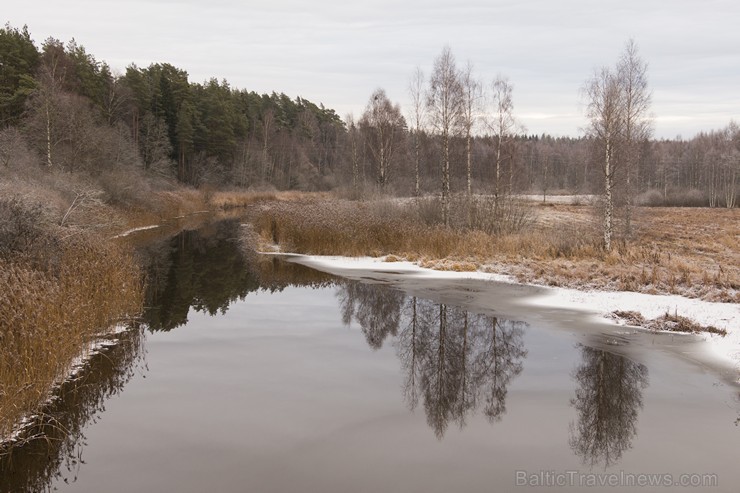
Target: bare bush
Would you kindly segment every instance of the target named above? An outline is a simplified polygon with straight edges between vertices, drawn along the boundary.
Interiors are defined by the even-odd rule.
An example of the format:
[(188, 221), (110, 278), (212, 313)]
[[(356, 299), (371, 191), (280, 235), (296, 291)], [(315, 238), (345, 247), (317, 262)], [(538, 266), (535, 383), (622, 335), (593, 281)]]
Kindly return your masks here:
[(471, 207), (469, 216), (471, 219), (470, 228), (490, 234), (505, 234), (519, 232), (525, 229), (532, 224), (534, 216), (532, 207), (509, 196), (498, 197), (498, 201), (491, 195), (473, 197), (471, 203), (465, 207)]
[(636, 204), (641, 206), (654, 207), (664, 206), (665, 207), (705, 207), (709, 205), (709, 199), (704, 191), (696, 189), (671, 189), (663, 191), (654, 189), (650, 189), (637, 196), (635, 200)]
[(126, 208), (138, 207), (147, 208), (156, 207), (155, 190), (150, 181), (146, 180), (142, 172), (135, 168), (115, 168), (117, 169), (106, 170), (98, 177), (97, 182), (105, 195), (106, 202), (114, 206)]
[(709, 204), (709, 200), (702, 191), (695, 189), (690, 189), (686, 190), (677, 190), (669, 194), (665, 205), (680, 207), (705, 207)]
[(414, 204), (419, 221), (423, 224), (427, 226), (437, 225), (442, 223), (442, 218), (441, 201), (439, 197), (420, 197), (415, 200)]
[(0, 256), (7, 256), (24, 254), (28, 255), (41, 249), (48, 243), (49, 236), (47, 232), (50, 224), (48, 212), (38, 203), (29, 201), (17, 196), (0, 198)]
[(2, 167), (13, 171), (24, 168), (28, 168), (39, 163), (39, 158), (30, 148), (21, 132), (16, 127), (10, 127), (0, 130), (0, 173), (2, 173)]
[(654, 189), (650, 189), (642, 193), (636, 197), (635, 201), (637, 205), (642, 206), (646, 206), (651, 207), (660, 206), (664, 204), (664, 200), (663, 193), (658, 190)]
[[(532, 207), (524, 202), (508, 196), (501, 196), (496, 200), (495, 196), (489, 195), (468, 196), (464, 195), (456, 195), (451, 198), (449, 206), (450, 227), (456, 230), (472, 230), (479, 231), (489, 234), (499, 234), (519, 232), (532, 224), (534, 216)], [(439, 197), (426, 197), (417, 199), (413, 202), (417, 220), (422, 224), (428, 226), (440, 225), (443, 221)]]

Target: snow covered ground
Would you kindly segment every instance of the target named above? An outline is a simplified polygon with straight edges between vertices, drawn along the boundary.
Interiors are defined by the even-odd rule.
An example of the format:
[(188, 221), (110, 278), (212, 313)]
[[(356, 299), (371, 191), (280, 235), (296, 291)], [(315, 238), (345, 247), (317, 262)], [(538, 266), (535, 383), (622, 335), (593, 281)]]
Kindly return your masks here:
[[(704, 326), (710, 325), (727, 330), (728, 335), (724, 337), (711, 334), (701, 335), (707, 342), (715, 354), (740, 371), (740, 308), (737, 304), (708, 302), (674, 295), (654, 295), (629, 292), (581, 291), (567, 288), (536, 286), (536, 295), (523, 298), (522, 307), (556, 308), (583, 312), (584, 316), (597, 315), (603, 323), (617, 323), (605, 317), (617, 310), (638, 312), (648, 319), (653, 319), (668, 313), (686, 317)], [(289, 255), (300, 263), (337, 275), (347, 275), (353, 272), (382, 272), (420, 279), (475, 279), (515, 285), (520, 285), (510, 276), (477, 272), (462, 272), (440, 271), (420, 267), (410, 262), (384, 262), (383, 258)]]
[(536, 304), (574, 308), (585, 307), (600, 312), (604, 317), (616, 310), (639, 312), (645, 319), (655, 319), (667, 313), (680, 315), (704, 326), (712, 326), (726, 330), (728, 334), (724, 337), (708, 333), (702, 335), (716, 354), (732, 363), (740, 372), (740, 308), (737, 304), (709, 302), (675, 295), (653, 295), (641, 293), (618, 291), (614, 292), (596, 291), (584, 291), (562, 288), (547, 288), (549, 294), (538, 300)]

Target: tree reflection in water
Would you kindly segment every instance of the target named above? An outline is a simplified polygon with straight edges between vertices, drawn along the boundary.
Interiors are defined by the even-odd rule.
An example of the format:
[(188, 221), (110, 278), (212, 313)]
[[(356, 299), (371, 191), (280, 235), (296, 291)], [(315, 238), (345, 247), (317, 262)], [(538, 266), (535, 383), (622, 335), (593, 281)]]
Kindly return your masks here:
[(194, 231), (183, 231), (169, 240), (145, 247), (141, 252), (142, 262), (146, 265), (147, 277), (146, 307), (143, 318), (152, 331), (168, 331), (187, 323), (190, 310), (212, 314), (225, 313), (230, 305), (252, 293), (260, 291), (280, 291), (289, 286), (321, 287), (333, 285), (334, 277), (297, 264), (284, 262), (274, 257), (252, 255), (243, 248), (239, 239), (241, 235), (239, 222), (234, 219), (215, 223)]
[(570, 404), (577, 410), (577, 421), (570, 424), (570, 436), (569, 443), (575, 454), (582, 458), (583, 463), (592, 466), (602, 464), (607, 467), (618, 462), (621, 458), (624, 451), (629, 449), (637, 430), (636, 425), (639, 412), (643, 405), (642, 392), (648, 385), (648, 371), (646, 366), (635, 362), (623, 356), (595, 348), (581, 345), (582, 363), (574, 372), (573, 377), (579, 386)]
[(43, 417), (27, 432), (28, 442), (5, 450), (0, 449), (0, 492), (39, 492), (52, 490), (52, 483), (58, 481), (75, 482), (82, 460), (82, 452), (85, 445), (84, 429), (91, 423), (95, 423), (104, 410), (107, 399), (119, 393), (135, 373), (142, 362), (144, 338), (144, 330), (140, 327), (135, 327), (117, 336), (118, 344), (92, 357), (85, 369), (76, 379), (62, 384), (57, 397), (44, 411)]
[[(500, 420), (506, 410), (505, 403), (509, 382), (522, 371), (522, 361), (526, 356), (523, 341), (523, 324), (468, 312), (462, 309), (414, 297), (407, 298), (404, 294), (383, 286), (349, 281), (338, 286), (338, 295), (345, 325), (356, 321), (365, 335), (370, 346), (377, 350), (389, 335), (398, 335), (396, 346), (405, 376), (403, 391), (405, 400), (412, 410), (416, 408), (421, 397), (428, 423), (438, 438), (443, 438), (450, 421), (457, 422), (460, 428), (464, 427), (468, 416), (480, 408), (491, 423)], [(398, 333), (399, 327), (403, 322), (404, 328)]]
[[(391, 336), (404, 373), (403, 397), (411, 410), (422, 405), (429, 425), (440, 440), (452, 421), (462, 428), (472, 414), (479, 411), (493, 424), (506, 413), (507, 390), (511, 380), (521, 373), (523, 361), (527, 354), (523, 342), (524, 325), (403, 294), (386, 286), (341, 280), (298, 265), (267, 257), (245, 258), (238, 245), (238, 223), (217, 223), (197, 232), (185, 232), (164, 243), (149, 247), (146, 263), (149, 274), (149, 289), (144, 320), (151, 330), (170, 330), (186, 322), (190, 307), (213, 314), (226, 311), (232, 302), (258, 290), (279, 291), (289, 286), (337, 287), (337, 296), (344, 323), (358, 323), (370, 347), (378, 350)], [(93, 360), (81, 379), (64, 385), (59, 398), (48, 411), (52, 419), (44, 421), (35, 432), (49, 440), (36, 440), (0, 458), (0, 491), (44, 491), (61, 478), (72, 482), (82, 461), (81, 451), (84, 445), (83, 428), (100, 414), (108, 397), (118, 393), (134, 372), (141, 353), (143, 330), (138, 329), (120, 337), (121, 343)], [(617, 462), (635, 434), (637, 414), (642, 404), (642, 390), (647, 384), (647, 368), (619, 356), (588, 347), (581, 347), (583, 363), (573, 375), (580, 386), (571, 402), (578, 412), (578, 419), (571, 427), (571, 447), (586, 463)]]
[(237, 241), (239, 224), (235, 220), (212, 224), (198, 231), (183, 231), (171, 239), (144, 247), (138, 254), (147, 274), (146, 310), (142, 317), (144, 325), (117, 336), (118, 344), (93, 357), (80, 377), (61, 386), (54, 402), (44, 410), (44, 418), (28, 432), (29, 441), (25, 445), (0, 450), (0, 492), (48, 491), (56, 481), (73, 482), (83, 461), (82, 454), (85, 445), (84, 428), (95, 422), (103, 411), (108, 398), (119, 393), (135, 373), (143, 353), (144, 327), (152, 331), (170, 330), (187, 322), (187, 316), (191, 308), (212, 314), (225, 312), (231, 303), (259, 290), (279, 291), (289, 286), (304, 286), (317, 287), (334, 285), (334, 277), (301, 266), (264, 257), (248, 262)]
[(369, 346), (374, 349), (379, 349), (389, 335), (397, 335), (401, 317), (401, 309), (404, 302), (405, 296), (402, 292), (376, 285), (363, 283), (356, 281), (348, 281), (340, 284), (336, 295), (339, 301), (343, 324), (350, 325), (354, 319), (359, 325)]

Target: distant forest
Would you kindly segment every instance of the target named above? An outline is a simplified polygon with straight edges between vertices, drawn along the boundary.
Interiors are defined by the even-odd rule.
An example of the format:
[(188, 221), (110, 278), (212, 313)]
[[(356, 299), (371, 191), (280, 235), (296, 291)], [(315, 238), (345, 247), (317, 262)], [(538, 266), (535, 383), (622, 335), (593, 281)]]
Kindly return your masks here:
[[(364, 115), (341, 118), (331, 109), (305, 99), (274, 92), (268, 95), (231, 87), (226, 80), (190, 81), (186, 71), (164, 62), (143, 68), (131, 65), (118, 75), (73, 40), (66, 43), (50, 38), (37, 47), (28, 30), (7, 25), (0, 30), (0, 179), (21, 172), (29, 177), (49, 169), (95, 178), (110, 196), (141, 179), (177, 182), (193, 187), (316, 190), (342, 190), (360, 195), (378, 190), (399, 195), (439, 192), (444, 148), (439, 133), (428, 123), (389, 101), (382, 89), (372, 93)], [(512, 193), (601, 193), (604, 182), (596, 148), (588, 137), (568, 138), (526, 134), (519, 126), (507, 139), (495, 138), (489, 126), (477, 123), (469, 140), (460, 126), (449, 139), (450, 187), (452, 193), (466, 191), (468, 179), (468, 158), (473, 193), (502, 188)], [(636, 169), (636, 203), (646, 205), (736, 206), (740, 163), (740, 128), (731, 121), (724, 129), (710, 129), (688, 140), (646, 140), (641, 144)], [(376, 119), (379, 100), (393, 118), (383, 122)]]

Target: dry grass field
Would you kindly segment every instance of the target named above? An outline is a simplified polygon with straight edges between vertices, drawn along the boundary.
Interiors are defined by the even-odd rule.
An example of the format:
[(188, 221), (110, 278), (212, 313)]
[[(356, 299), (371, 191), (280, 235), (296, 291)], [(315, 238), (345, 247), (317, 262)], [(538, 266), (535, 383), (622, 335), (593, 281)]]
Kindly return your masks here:
[[(697, 208), (637, 208), (635, 216), (633, 236), (628, 240), (620, 240), (612, 253), (598, 251), (593, 254), (557, 256), (553, 258), (536, 258), (509, 259), (508, 266), (495, 262), (492, 269), (516, 275), (519, 279), (543, 284), (587, 288), (678, 294), (714, 301), (738, 302), (740, 285), (740, 210)], [(539, 207), (535, 228), (555, 242), (575, 241), (573, 237), (598, 237), (599, 219), (591, 206), (556, 205), (549, 207)]]

